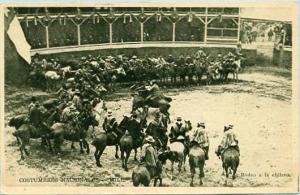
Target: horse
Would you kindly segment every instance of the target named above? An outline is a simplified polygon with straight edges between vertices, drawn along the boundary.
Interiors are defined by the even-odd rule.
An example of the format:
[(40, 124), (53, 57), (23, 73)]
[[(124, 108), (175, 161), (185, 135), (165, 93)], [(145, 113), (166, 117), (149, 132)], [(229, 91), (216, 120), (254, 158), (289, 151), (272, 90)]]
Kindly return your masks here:
[(133, 186), (137, 187), (141, 184), (145, 186), (149, 186), (152, 179), (154, 178), (154, 187), (155, 185), (156, 187), (158, 179), (160, 181), (159, 186), (162, 186), (162, 176), (161, 178), (162, 169), (163, 165), (160, 159), (162, 159), (162, 155), (158, 155), (157, 167), (154, 174), (151, 178), (151, 176), (150, 172), (149, 172), (144, 163), (138, 165), (133, 169), (132, 176)]
[(203, 185), (203, 183), (202, 179), (204, 176), (205, 155), (205, 154), (204, 150), (200, 147), (198, 143), (194, 142), (191, 142), (189, 149), (189, 163), (191, 175), (191, 179), (190, 186), (194, 186), (193, 180), (194, 182), (194, 177), (196, 170), (194, 169), (199, 168), (199, 173), (200, 185)]
[[(15, 128), (17, 131), (23, 124), (27, 123), (28, 115), (26, 114), (20, 114), (16, 116), (11, 118), (9, 121), (8, 126), (12, 127), (16, 127)], [(17, 142), (20, 146), (21, 143), (18, 137), (16, 137), (17, 141)]]
[(57, 89), (57, 85), (61, 77), (58, 75), (56, 71), (47, 71), (44, 76), (45, 76), (46, 86), (46, 91), (56, 90)]
[(206, 71), (206, 67), (203, 61), (202, 63), (201, 60), (194, 60), (195, 68), (195, 74), (198, 84), (201, 82), (202, 77), (205, 73)]
[(41, 146), (43, 147), (45, 146), (44, 144), (48, 145), (50, 150), (51, 151), (52, 151), (51, 144), (50, 140), (47, 134), (48, 134), (49, 130), (47, 126), (43, 124), (41, 124), (39, 128), (37, 128), (30, 124), (26, 123), (18, 127), (14, 133), (13, 131), (13, 134), (17, 139), (20, 144), (21, 160), (24, 160), (25, 158), (23, 153), (24, 151), (26, 155), (29, 156), (29, 153), (26, 148), (26, 145), (28, 145), (31, 138), (34, 139), (42, 138), (42, 142)]
[(104, 150), (105, 150), (106, 146), (115, 146), (116, 148), (115, 158), (119, 158), (118, 153), (118, 145), (120, 140), (128, 126), (130, 118), (126, 116), (125, 116), (116, 129), (116, 131), (115, 132), (117, 137), (111, 134), (109, 134), (102, 132), (98, 135), (96, 136), (92, 142), (92, 144), (96, 149), (94, 155), (96, 161), (96, 165), (99, 167), (103, 167), (102, 166), (100, 162), (100, 159)]
[(60, 122), (56, 123), (53, 124), (50, 129), (51, 129), (50, 137), (54, 139), (55, 144), (55, 148), (59, 151), (61, 150), (60, 146), (63, 142), (64, 139), (74, 142), (79, 142), (80, 144), (80, 153), (84, 153), (83, 147), (86, 148), (87, 155), (90, 152), (89, 145), (86, 140), (87, 135), (87, 131), (90, 125), (94, 126), (98, 126), (99, 124), (95, 117), (91, 115), (87, 117), (81, 117), (81, 118), (78, 125), (76, 131), (72, 126), (65, 123)]
[[(142, 133), (141, 133), (140, 137), (135, 137), (130, 134), (130, 133), (126, 132), (121, 138), (119, 143), (120, 145), (121, 156), (122, 162), (122, 169), (123, 167), (125, 171), (128, 171), (127, 163), (131, 152), (133, 148), (135, 152), (134, 159), (136, 162), (137, 160), (137, 148), (142, 146), (142, 142), (144, 137)], [(140, 113), (139, 118), (140, 116), (139, 129), (140, 130), (146, 126), (147, 121), (146, 117), (147, 117), (146, 113)], [(125, 129), (127, 130), (130, 132), (130, 129)], [(146, 108), (145, 108), (146, 110), (148, 109)], [(130, 126), (127, 127), (130, 128)]]
[(170, 76), (171, 80), (171, 83), (174, 85), (176, 85), (177, 81), (177, 78), (176, 80), (178, 69), (177, 71), (177, 66), (174, 62), (169, 64), (168, 63), (167, 71), (167, 75)]
[(168, 115), (169, 115), (169, 113), (168, 111), (171, 105), (170, 106), (170, 101), (171, 103), (172, 99), (168, 97), (160, 98), (149, 99), (142, 97), (138, 95), (134, 95), (133, 97), (132, 110), (133, 111), (137, 110), (138, 108), (142, 107), (142, 108), (146, 106), (146, 105), (153, 108), (159, 108), (160, 112), (165, 114)]
[[(183, 142), (179, 141), (175, 141), (173, 142), (168, 144), (167, 150), (161, 153), (161, 160), (164, 165), (166, 162), (166, 160), (170, 160), (171, 162), (171, 177), (172, 181), (174, 178), (174, 174), (173, 176), (174, 170), (174, 168), (173, 167), (175, 162), (178, 162), (178, 170), (180, 175), (181, 171), (182, 165), (185, 167), (185, 160), (187, 155), (187, 151), (185, 146)], [(185, 170), (185, 168), (183, 169)]]
[(233, 181), (236, 177), (236, 175), (237, 169), (239, 165), (239, 151), (234, 147), (228, 147), (223, 153), (221, 156), (222, 162), (222, 166), (224, 171), (225, 170), (227, 180), (229, 176), (229, 171), (231, 168), (232, 172), (232, 177)]
[(226, 82), (228, 82), (228, 77), (229, 73), (232, 73), (233, 75), (233, 80), (236, 82), (238, 82), (238, 75), (241, 65), (241, 60), (239, 59), (235, 60), (229, 60), (223, 63), (222, 66), (220, 73), (221, 73), (220, 78), (221, 79)]

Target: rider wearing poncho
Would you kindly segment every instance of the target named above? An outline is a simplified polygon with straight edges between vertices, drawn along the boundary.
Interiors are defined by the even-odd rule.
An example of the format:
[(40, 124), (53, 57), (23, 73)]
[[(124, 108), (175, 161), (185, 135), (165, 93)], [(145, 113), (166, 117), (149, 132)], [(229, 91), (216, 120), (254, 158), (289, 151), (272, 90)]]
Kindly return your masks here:
[(150, 174), (151, 179), (155, 174), (157, 169), (158, 157), (158, 153), (154, 146), (155, 142), (155, 139), (151, 136), (147, 136), (144, 140), (144, 144), (142, 147), (141, 158), (141, 162), (146, 164), (146, 167)]
[(197, 128), (194, 133), (192, 137), (191, 141), (194, 141), (198, 143), (200, 147), (204, 150), (205, 154), (206, 161), (207, 160), (209, 159), (208, 155), (209, 147), (209, 141), (208, 134), (206, 130), (205, 125), (204, 123), (198, 123), (197, 126)]
[(160, 114), (158, 113), (156, 113), (154, 120), (150, 122), (146, 130), (146, 134), (152, 136), (156, 141), (159, 147), (162, 147), (163, 145), (162, 141), (164, 133), (164, 128), (162, 123), (160, 119)]
[(236, 135), (234, 131), (233, 130), (233, 125), (228, 125), (230, 126), (224, 126), (224, 132), (222, 140), (219, 146), (218, 147), (216, 152), (218, 156), (222, 154), (227, 148), (232, 147), (236, 148), (239, 153), (239, 151), (238, 140)]
[(176, 122), (175, 124), (171, 126), (170, 134), (169, 135), (171, 143), (172, 141), (177, 139), (180, 136), (186, 137), (186, 133), (183, 129), (182, 117), (181, 119), (181, 117), (177, 117)]
[(135, 112), (133, 112), (130, 119), (128, 127), (128, 130), (134, 141), (134, 144), (137, 144), (141, 142), (142, 136), (142, 131), (141, 131), (142, 129), (140, 123), (137, 118), (137, 113)]
[(117, 133), (115, 132), (118, 124), (117, 123), (116, 118), (112, 116), (112, 111), (110, 110), (108, 110), (108, 114), (105, 118), (103, 124), (103, 130), (107, 133), (113, 135), (115, 137), (117, 137)]

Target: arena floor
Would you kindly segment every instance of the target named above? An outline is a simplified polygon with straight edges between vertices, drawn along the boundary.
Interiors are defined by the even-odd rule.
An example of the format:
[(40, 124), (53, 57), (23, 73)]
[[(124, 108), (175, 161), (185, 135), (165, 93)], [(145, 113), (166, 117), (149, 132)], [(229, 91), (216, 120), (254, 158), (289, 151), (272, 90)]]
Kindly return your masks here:
[[(293, 153), (291, 145), (292, 135), (292, 104), (291, 100), (292, 90), (291, 75), (281, 71), (269, 71), (253, 70), (240, 74), (241, 82), (206, 86), (195, 86), (183, 89), (164, 89), (173, 99), (170, 111), (172, 121), (178, 115), (187, 120), (191, 120), (194, 128), (197, 122), (206, 122), (206, 128), (209, 132), (210, 144), (209, 159), (206, 163), (205, 170), (204, 186), (224, 186), (225, 178), (222, 174), (221, 160), (214, 154), (215, 149), (221, 141), (224, 125), (233, 124), (237, 134), (241, 151), (240, 162), (236, 180), (227, 184), (236, 187), (255, 187), (288, 186), (292, 181), (291, 177), (293, 166), (292, 162), (298, 162), (293, 159)], [(95, 149), (92, 145), (90, 155), (80, 154), (78, 143), (76, 152), (70, 149), (70, 142), (65, 141), (62, 154), (58, 155), (49, 154), (39, 149), (40, 140), (32, 140), (30, 146), (31, 155), (24, 160), (20, 161), (20, 154), (15, 137), (11, 136), (14, 129), (7, 127), (4, 132), (7, 137), (5, 155), (7, 159), (5, 166), (9, 174), (6, 179), (6, 183), (20, 183), (20, 177), (30, 177), (83, 178), (97, 178), (92, 182), (75, 181), (51, 183), (30, 183), (30, 185), (38, 185), (105, 186), (132, 186), (131, 177), (132, 169), (137, 163), (133, 161), (133, 153), (128, 162), (129, 172), (122, 171), (121, 160), (114, 157), (115, 147), (107, 147), (102, 157), (102, 168), (96, 167), (93, 153)], [(6, 121), (16, 113), (24, 112), (30, 94), (24, 89), (19, 89), (8, 87), (6, 91)], [(123, 89), (108, 98), (107, 104), (114, 112), (118, 120), (121, 120), (122, 115), (131, 110), (131, 98), (129, 89)], [(163, 186), (189, 186), (190, 178), (188, 160), (185, 165), (186, 171), (178, 175), (177, 169), (175, 165), (175, 179), (171, 181), (169, 161), (164, 167)], [(47, 96), (44, 92), (34, 91), (31, 93)], [(198, 175), (195, 177), (195, 186), (199, 185)]]

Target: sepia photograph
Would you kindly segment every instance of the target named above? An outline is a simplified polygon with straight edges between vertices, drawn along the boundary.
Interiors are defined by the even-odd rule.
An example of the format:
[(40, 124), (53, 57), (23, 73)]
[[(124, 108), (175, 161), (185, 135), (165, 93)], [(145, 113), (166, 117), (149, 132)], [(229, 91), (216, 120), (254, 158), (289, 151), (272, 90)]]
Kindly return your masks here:
[(299, 192), (299, 149), (298, 42), (298, 3), (285, 3), (185, 3), (96, 3), (17, 4), (3, 5), (2, 15), (3, 19), (2, 66), (4, 93), (1, 100), (1, 130), (1, 193), (22, 193), (143, 193), (242, 193)]

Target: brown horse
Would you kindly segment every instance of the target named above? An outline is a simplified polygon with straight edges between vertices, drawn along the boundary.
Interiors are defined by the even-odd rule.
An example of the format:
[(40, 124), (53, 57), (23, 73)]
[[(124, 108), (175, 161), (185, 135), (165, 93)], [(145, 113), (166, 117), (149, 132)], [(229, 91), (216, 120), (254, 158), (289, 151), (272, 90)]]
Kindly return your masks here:
[(145, 186), (149, 186), (152, 179), (154, 178), (154, 186), (156, 186), (158, 180), (160, 181), (159, 186), (162, 186), (162, 179), (161, 175), (163, 166), (162, 162), (160, 161), (161, 157), (161, 155), (158, 155), (157, 167), (156, 168), (154, 175), (153, 174), (151, 178), (151, 175), (147, 168), (145, 164), (140, 164), (136, 166), (133, 170), (132, 177), (133, 184), (136, 188), (137, 187), (141, 184)]
[(159, 108), (160, 112), (164, 114), (169, 115), (169, 113), (168, 111), (171, 105), (170, 106), (170, 101), (171, 103), (172, 99), (168, 97), (161, 98), (157, 98), (151, 99), (152, 100), (136, 95), (134, 95), (133, 98), (132, 111), (134, 111), (138, 109), (138, 108), (142, 108), (146, 106), (148, 106), (154, 108)]
[(36, 128), (33, 126), (29, 124), (25, 123), (26, 124), (22, 124), (13, 134), (17, 139), (18, 141), (19, 139), (20, 145), (21, 158), (23, 161), (24, 157), (23, 151), (28, 157), (29, 153), (26, 148), (26, 145), (28, 145), (31, 138), (34, 139), (42, 138), (42, 146), (43, 148), (45, 143), (46, 144), (49, 146), (51, 152), (51, 144), (48, 136), (47, 135), (49, 131), (49, 129), (43, 124), (39, 127), (41, 128)]
[(238, 150), (234, 147), (228, 147), (223, 153), (221, 156), (222, 162), (222, 166), (225, 171), (226, 175), (226, 178), (230, 177), (229, 176), (229, 172), (231, 168), (232, 171), (232, 177), (233, 181), (236, 177), (236, 175), (237, 169), (239, 165), (239, 154)]
[(191, 181), (190, 186), (194, 186), (193, 182), (195, 173), (197, 171), (194, 169), (199, 168), (199, 171), (200, 185), (203, 185), (203, 183), (202, 179), (204, 176), (205, 155), (205, 153), (203, 149), (196, 143), (195, 142), (191, 142), (191, 145), (189, 149), (189, 161), (191, 176), (192, 177)]
[[(121, 156), (122, 162), (122, 169), (123, 167), (125, 171), (128, 171), (127, 163), (131, 152), (133, 148), (135, 152), (134, 160), (137, 161), (137, 148), (141, 147), (145, 135), (141, 134), (140, 137), (134, 137), (128, 133), (126, 132), (121, 138), (119, 143), (120, 145)], [(141, 129), (144, 127), (145, 127), (147, 121), (146, 118), (148, 116), (142, 115), (140, 115), (139, 129)], [(130, 128), (125, 130), (129, 130), (130, 132)]]
[(88, 129), (90, 125), (94, 126), (98, 126), (99, 124), (95, 117), (96, 116), (90, 115), (90, 116), (80, 117), (79, 123), (75, 130), (71, 125), (69, 125), (61, 122), (53, 124), (50, 129), (51, 129), (50, 138), (54, 138), (55, 148), (57, 151), (61, 151), (60, 147), (64, 140), (68, 140), (74, 142), (79, 142), (80, 144), (80, 153), (84, 153), (83, 147), (84, 148), (86, 148), (87, 155), (90, 152), (89, 145), (86, 140), (87, 134)]
[(118, 147), (120, 140), (128, 126), (130, 119), (130, 118), (126, 116), (125, 115), (123, 119), (115, 130), (116, 135), (111, 134), (113, 133), (108, 134), (103, 132), (96, 136), (93, 141), (92, 144), (96, 149), (94, 154), (96, 162), (96, 164), (98, 167), (102, 167), (101, 162), (100, 164), (100, 159), (102, 155), (104, 150), (105, 150), (106, 146), (115, 146), (116, 148), (115, 158), (119, 158), (118, 153)]

